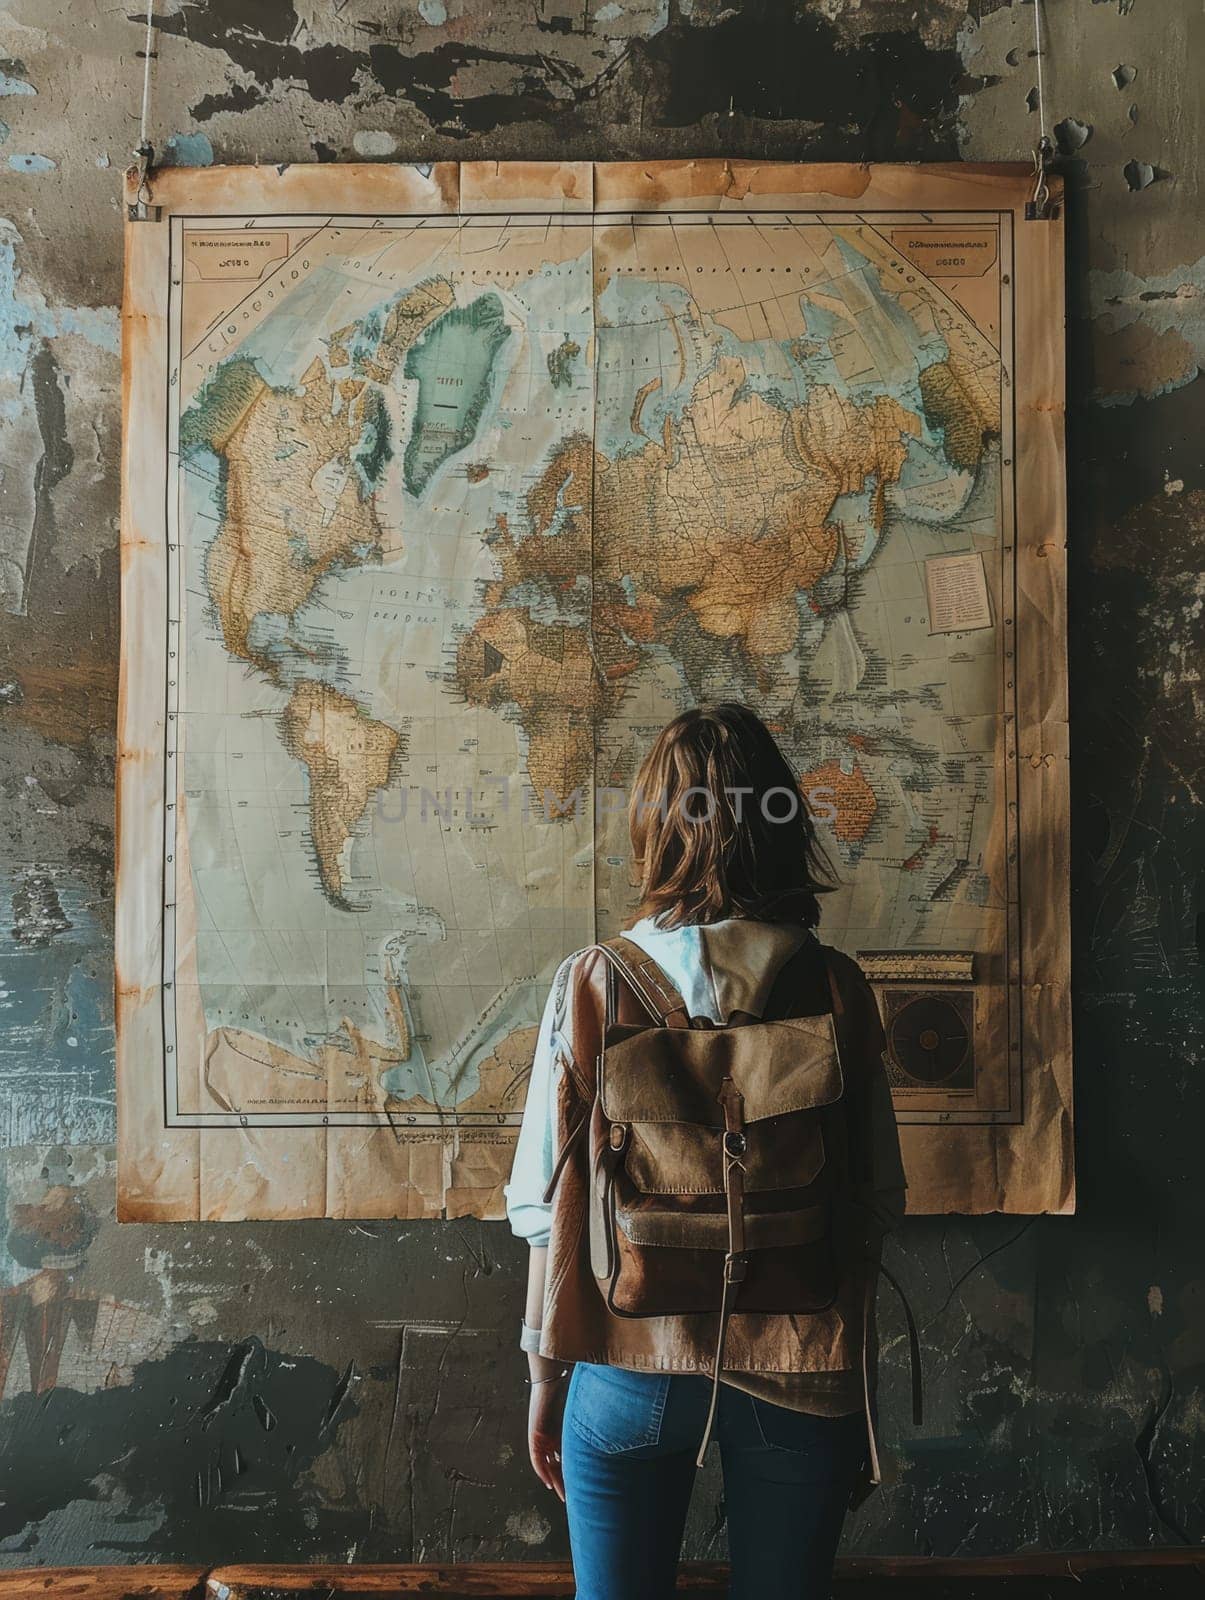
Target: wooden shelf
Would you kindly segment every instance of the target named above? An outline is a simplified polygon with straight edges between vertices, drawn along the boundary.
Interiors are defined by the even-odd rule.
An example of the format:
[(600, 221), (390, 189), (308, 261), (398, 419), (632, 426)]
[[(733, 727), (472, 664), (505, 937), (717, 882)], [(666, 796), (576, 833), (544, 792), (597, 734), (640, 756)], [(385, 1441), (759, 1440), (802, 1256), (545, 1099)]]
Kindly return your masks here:
[[(0, 1600), (28, 1600), (51, 1594), (58, 1600), (285, 1600), (314, 1594), (325, 1600), (379, 1600), (388, 1595), (427, 1595), (449, 1600), (568, 1600), (575, 1594), (571, 1571), (566, 1563), (505, 1564), (156, 1566), (28, 1569), (0, 1571)], [(1176, 1547), (1137, 1551), (1107, 1551), (978, 1558), (852, 1557), (838, 1561), (835, 1589), (839, 1600), (1032, 1600), (1102, 1600), (1106, 1597), (1205, 1597), (1205, 1549)], [(679, 1578), (680, 1596), (716, 1596), (727, 1592), (727, 1567), (721, 1564), (686, 1563)]]

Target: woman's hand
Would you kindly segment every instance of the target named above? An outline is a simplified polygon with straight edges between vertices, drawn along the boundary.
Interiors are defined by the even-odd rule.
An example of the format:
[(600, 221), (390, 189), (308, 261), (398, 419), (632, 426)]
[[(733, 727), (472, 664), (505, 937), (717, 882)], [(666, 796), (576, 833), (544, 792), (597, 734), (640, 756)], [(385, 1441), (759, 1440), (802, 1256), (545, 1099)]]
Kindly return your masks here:
[(563, 1416), (569, 1380), (568, 1370), (558, 1363), (535, 1357), (531, 1364), (533, 1369), (528, 1418), (528, 1445), (531, 1464), (539, 1480), (564, 1503), (565, 1497), (561, 1451)]
[[(531, 1464), (539, 1480), (564, 1502), (565, 1496), (561, 1458), (562, 1421), (571, 1368), (561, 1361), (537, 1354), (529, 1348), (528, 1356), (530, 1389), (528, 1420), (528, 1445)], [(530, 1252), (524, 1323), (525, 1330), (538, 1329), (542, 1321), (545, 1292), (547, 1248), (533, 1245)]]

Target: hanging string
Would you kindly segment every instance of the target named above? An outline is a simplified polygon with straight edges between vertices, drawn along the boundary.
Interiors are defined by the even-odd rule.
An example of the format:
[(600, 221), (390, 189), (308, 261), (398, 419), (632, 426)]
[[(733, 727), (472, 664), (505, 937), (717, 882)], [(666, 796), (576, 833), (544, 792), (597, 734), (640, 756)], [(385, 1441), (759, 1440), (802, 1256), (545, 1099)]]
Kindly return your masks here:
[(131, 210), (139, 219), (146, 219), (150, 197), (149, 173), (153, 162), (154, 152), (148, 136), (150, 101), (151, 66), (154, 55), (154, 22), (151, 0), (147, 0), (146, 28), (143, 55), (143, 75), (139, 132), (139, 142), (133, 153), (137, 161), (138, 183), (135, 205)]
[(1034, 29), (1035, 53), (1037, 68), (1037, 90), (1040, 131), (1040, 149), (1048, 145), (1044, 85), (1044, 60), (1045, 50), (1043, 34), (1043, 7), (1042, 0), (1033, 0), (1034, 10)]
[(1044, 72), (1045, 50), (1043, 0), (1032, 0), (1034, 13), (1034, 51), (1037, 67), (1037, 107), (1039, 115), (1040, 136), (1037, 148), (1033, 151), (1034, 163), (1034, 189), (1025, 213), (1029, 219), (1044, 220), (1050, 216), (1051, 201), (1047, 173), (1048, 166), (1053, 150), (1047, 131)]
[(148, 2), (144, 51), (144, 65), (140, 120), (139, 147), (134, 151), (136, 155), (149, 148), (148, 141), (148, 129), (153, 32), (153, 13)]

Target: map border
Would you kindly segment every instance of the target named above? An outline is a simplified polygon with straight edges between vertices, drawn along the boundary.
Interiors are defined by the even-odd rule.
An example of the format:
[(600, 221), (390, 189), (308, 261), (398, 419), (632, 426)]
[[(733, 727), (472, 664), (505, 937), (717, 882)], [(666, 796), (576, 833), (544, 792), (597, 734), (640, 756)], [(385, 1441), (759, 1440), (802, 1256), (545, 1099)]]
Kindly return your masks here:
[[(1010, 883), (1006, 991), (1025, 1001), (1014, 1025), (1019, 1091), (1004, 1119), (961, 1124), (952, 1113), (898, 1111), (913, 1212), (1074, 1210), (1069, 971), (1068, 775), (1065, 646), (1065, 510), (1062, 190), (1054, 183), (1055, 221), (1024, 220), (1033, 179), (1029, 165), (829, 166), (706, 158), (644, 163), (467, 163), (184, 169), (155, 173), (150, 204), (153, 223), (176, 217), (384, 216), (452, 222), (529, 214), (594, 227), (601, 216), (674, 211), (793, 212), (850, 223), (857, 214), (1008, 213), (1013, 235), (1012, 412), (1015, 420), (1012, 595), (1015, 619), (1011, 717), (1006, 717), (1005, 803), (1014, 834), (1006, 849)], [(164, 1092), (162, 880), (145, 840), (166, 830), (168, 797), (154, 779), (154, 747), (166, 748), (166, 675), (144, 651), (147, 618), (167, 613), (162, 563), (168, 486), (161, 440), (169, 411), (163, 268), (169, 228), (128, 220), (123, 339), (122, 653), (119, 720), (117, 971), (119, 1160), (118, 1213), (120, 1220), (310, 1216), (497, 1216), (513, 1138), (488, 1112), (478, 1130), (439, 1125), (365, 1146), (361, 1129), (390, 1121), (376, 1112), (341, 1130), (336, 1112), (310, 1125), (238, 1122), (168, 1125)], [(126, 181), (127, 206), (136, 200), (137, 174)], [(148, 1101), (148, 1068), (161, 1087)], [(337, 214), (320, 203), (337, 195)]]
[[(890, 226), (994, 226), (997, 230), (1001, 379), (1003, 419), (1009, 423), (1001, 438), (1001, 525), (999, 593), (1008, 602), (1000, 626), (1012, 626), (1016, 608), (1016, 568), (1007, 561), (1016, 544), (1016, 500), (1008, 467), (1015, 434), (1015, 316), (1005, 316), (1004, 284), (1015, 276), (1011, 210), (932, 207), (919, 225), (914, 214), (875, 209), (823, 210), (753, 207), (730, 211), (641, 212), (630, 209), (573, 213), (557, 218), (558, 225), (590, 231), (627, 222), (632, 226), (746, 227), (755, 219), (809, 225), (865, 223), (896, 255), (900, 253), (881, 229)], [(406, 1130), (518, 1128), (523, 1113), (439, 1111), (392, 1116), (388, 1110), (357, 1112), (179, 1112), (178, 1107), (178, 1040), (175, 971), (176, 948), (176, 863), (179, 856), (176, 754), (171, 745), (171, 727), (179, 715), (179, 685), (168, 677), (163, 765), (164, 816), (162, 909), (164, 934), (161, 968), (164, 1127), (400, 1127)], [(301, 212), (238, 214), (176, 213), (170, 218), (167, 265), (167, 335), (170, 370), (178, 371), (187, 355), (177, 348), (182, 323), (183, 275), (173, 275), (173, 264), (183, 259), (189, 224), (213, 224), (213, 231), (290, 229), (321, 217), (321, 226), (383, 233), (417, 224), (431, 232), (547, 221), (547, 212), (516, 210), (501, 220), (497, 213), (479, 212), (450, 215)], [(1016, 842), (1020, 833), (1020, 811), (1008, 805), (1006, 783), (1005, 842), (1007, 897), (1005, 940), (1007, 1035), (1009, 1041), (1008, 1104), (997, 1107), (915, 1109), (896, 1101), (897, 1121), (920, 1124), (1023, 1122), (1023, 1003), (1016, 921), (1021, 889)], [(165, 650), (172, 651), (172, 630), (185, 621), (179, 514), (181, 460), (178, 447), (179, 411), (172, 404), (170, 375), (164, 443), (169, 463), (166, 504), (167, 605), (165, 619)], [(1018, 677), (1014, 674), (1010, 703), (1005, 652), (998, 651), (1001, 703), (1012, 708), (1005, 722), (1006, 752), (1015, 727)], [(274, 264), (268, 278), (288, 267), (291, 255)], [(926, 277), (929, 292), (943, 294), (939, 284)], [(966, 315), (955, 300), (943, 295), (952, 310)]]

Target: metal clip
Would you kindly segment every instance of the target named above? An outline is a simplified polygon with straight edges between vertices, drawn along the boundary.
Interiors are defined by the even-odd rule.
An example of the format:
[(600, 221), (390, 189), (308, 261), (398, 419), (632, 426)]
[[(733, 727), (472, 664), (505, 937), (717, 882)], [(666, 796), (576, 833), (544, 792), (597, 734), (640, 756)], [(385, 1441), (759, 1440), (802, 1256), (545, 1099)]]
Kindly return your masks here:
[(745, 1252), (729, 1253), (725, 1256), (724, 1269), (725, 1281), (730, 1284), (742, 1284), (746, 1278), (748, 1265), (748, 1257)]
[(154, 161), (154, 150), (148, 142), (135, 149), (137, 184), (134, 202), (127, 206), (127, 216), (129, 221), (160, 221), (161, 208), (152, 204), (152, 195), (150, 177)]
[(1048, 137), (1043, 136), (1033, 153), (1034, 163), (1034, 185), (1031, 197), (1025, 207), (1025, 220), (1052, 220), (1057, 214), (1057, 208), (1052, 201), (1048, 179), (1050, 162), (1054, 152)]

